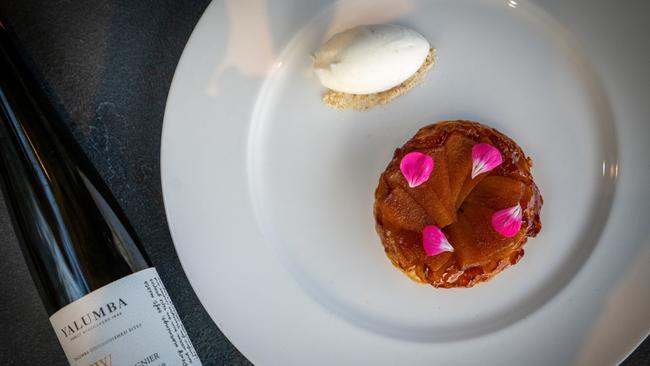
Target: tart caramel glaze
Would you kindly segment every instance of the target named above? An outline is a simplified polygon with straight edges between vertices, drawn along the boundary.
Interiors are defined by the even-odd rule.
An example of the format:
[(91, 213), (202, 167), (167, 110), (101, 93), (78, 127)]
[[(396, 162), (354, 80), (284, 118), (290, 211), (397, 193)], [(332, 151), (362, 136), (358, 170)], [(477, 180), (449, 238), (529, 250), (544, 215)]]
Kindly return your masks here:
[[(415, 281), (443, 288), (469, 287), (489, 279), (510, 265), (516, 264), (524, 254), (523, 246), (529, 237), (534, 237), (541, 230), (540, 213), (543, 200), (531, 174), (532, 161), (513, 140), (496, 130), (475, 122), (458, 120), (440, 122), (422, 128), (403, 147), (396, 149), (393, 158), (381, 175), (375, 193), (374, 213), (377, 230), (388, 257), (393, 264)], [(400, 162), (403, 156), (415, 150), (432, 156), (435, 164), (430, 178), (420, 186), (411, 189), (400, 171)], [(524, 211), (521, 230), (512, 238), (503, 237), (491, 227), (491, 217), (495, 211), (513, 206), (519, 203)], [(500, 150), (504, 162), (492, 171), (471, 178), (472, 163), (471, 148), (478, 143), (488, 143)], [(453, 247), (455, 251), (427, 257), (422, 246), (422, 230), (427, 224), (440, 227)]]

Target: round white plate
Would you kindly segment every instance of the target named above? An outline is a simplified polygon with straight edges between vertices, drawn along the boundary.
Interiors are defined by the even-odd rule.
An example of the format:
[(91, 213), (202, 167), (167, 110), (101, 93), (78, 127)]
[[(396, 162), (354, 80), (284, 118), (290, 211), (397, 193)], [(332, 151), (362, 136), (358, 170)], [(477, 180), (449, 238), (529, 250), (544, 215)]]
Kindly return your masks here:
[[(169, 224), (181, 262), (202, 303), (223, 332), (256, 365), (432, 364), (557, 365), (561, 364), (602, 365), (620, 362), (650, 330), (650, 235), (650, 147), (645, 141), (650, 135), (649, 48), (643, 0), (618, 8), (614, 1), (589, 1), (459, 0), (291, 1), (213, 1), (199, 22), (178, 66), (168, 98), (162, 142), (162, 182)], [(374, 230), (372, 206), (377, 179), (394, 152), (422, 126), (445, 119), (472, 119), (493, 126), (515, 139), (535, 162), (534, 175), (545, 199), (540, 236), (529, 241), (523, 261), (488, 282), (469, 289), (443, 290), (413, 283), (390, 264)], [(386, 106), (363, 112), (329, 109), (319, 101), (323, 90), (310, 71), (310, 53), (332, 34), (355, 25), (383, 22), (407, 25), (421, 32), (438, 50), (438, 62), (420, 86)]]

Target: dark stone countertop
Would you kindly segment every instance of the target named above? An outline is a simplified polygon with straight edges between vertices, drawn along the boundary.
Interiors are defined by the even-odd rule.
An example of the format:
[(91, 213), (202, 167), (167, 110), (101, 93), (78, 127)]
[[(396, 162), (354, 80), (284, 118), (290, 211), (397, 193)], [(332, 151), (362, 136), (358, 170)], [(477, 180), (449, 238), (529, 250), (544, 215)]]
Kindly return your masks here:
[[(0, 13), (14, 32), (31, 68), (75, 137), (105, 180), (134, 226), (155, 266), (157, 267), (204, 365), (244, 365), (249, 363), (221, 333), (202, 307), (187, 281), (174, 250), (165, 218), (160, 183), (159, 149), (165, 102), (174, 71), (185, 44), (195, 24), (208, 4), (209, 0), (90, 0), (84, 1), (62, 0), (43, 1), (31, 0), (1, 0)], [(4, 203), (0, 200), (0, 323), (2, 327), (0, 334), (0, 365), (66, 365), (65, 358), (56, 339), (30, 277), (15, 238)], [(646, 341), (624, 364), (629, 365), (650, 364), (650, 342)]]

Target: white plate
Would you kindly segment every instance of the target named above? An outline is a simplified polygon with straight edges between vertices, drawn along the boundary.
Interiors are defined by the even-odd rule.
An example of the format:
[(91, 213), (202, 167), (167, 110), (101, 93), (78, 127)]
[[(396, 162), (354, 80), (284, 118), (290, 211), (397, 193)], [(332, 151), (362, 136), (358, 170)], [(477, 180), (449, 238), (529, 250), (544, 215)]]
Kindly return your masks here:
[[(622, 360), (650, 330), (650, 245), (648, 225), (650, 218), (650, 150), (645, 140), (650, 136), (649, 47), (643, 0), (618, 8), (615, 2), (491, 0), (382, 1), (242, 1), (212, 2), (196, 27), (176, 71), (167, 104), (162, 142), (162, 181), (169, 223), (181, 262), (202, 303), (223, 332), (256, 365), (433, 364), (493, 364), (497, 365), (612, 364)], [(440, 290), (412, 283), (388, 262), (374, 229), (372, 210), (374, 188), (394, 149), (411, 137), (419, 127), (443, 119), (473, 119), (495, 127), (515, 139), (535, 161), (534, 175), (545, 198), (542, 233), (527, 244), (523, 261), (486, 283), (470, 289)], [(321, 88), (310, 71), (310, 53), (334, 33), (354, 25), (390, 21), (418, 29), (438, 50), (439, 61), (422, 85), (387, 106), (364, 112), (332, 110), (320, 103)]]

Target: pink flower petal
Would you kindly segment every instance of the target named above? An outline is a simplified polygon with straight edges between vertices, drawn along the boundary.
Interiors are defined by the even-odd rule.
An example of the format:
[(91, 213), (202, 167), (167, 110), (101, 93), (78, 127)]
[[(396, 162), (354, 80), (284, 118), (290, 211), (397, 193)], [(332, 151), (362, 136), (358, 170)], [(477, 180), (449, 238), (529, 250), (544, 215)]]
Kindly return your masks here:
[(493, 228), (501, 235), (505, 237), (513, 237), (518, 233), (522, 225), (522, 207), (518, 204), (512, 207), (500, 210), (494, 213), (491, 220)]
[(444, 252), (453, 252), (454, 249), (449, 242), (444, 234), (437, 226), (433, 225), (429, 225), (424, 228), (422, 233), (423, 241), (423, 245), (425, 252), (427, 256), (434, 256), (440, 254)]
[(411, 188), (417, 187), (428, 180), (433, 170), (434, 165), (434, 161), (431, 156), (418, 152), (412, 152), (405, 155), (400, 162), (400, 170)]
[(502, 164), (502, 156), (499, 150), (490, 144), (482, 143), (472, 146), (472, 170), (471, 177), (472, 179), (481, 174), (492, 170)]

